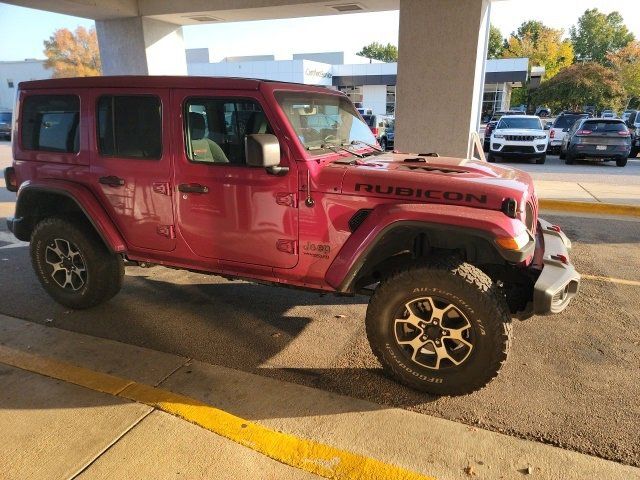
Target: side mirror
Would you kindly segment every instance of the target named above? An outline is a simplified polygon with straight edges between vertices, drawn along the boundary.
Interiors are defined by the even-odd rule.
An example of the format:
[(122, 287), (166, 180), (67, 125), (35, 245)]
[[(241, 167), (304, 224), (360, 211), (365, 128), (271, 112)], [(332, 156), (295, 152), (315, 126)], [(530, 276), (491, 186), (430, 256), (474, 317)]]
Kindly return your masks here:
[(248, 166), (253, 167), (265, 168), (269, 173), (276, 174), (286, 173), (289, 167), (280, 167), (280, 147), (279, 142), (276, 136), (271, 134), (250, 134), (245, 137), (245, 152), (246, 162)]
[(544, 130), (550, 130), (551, 126), (552, 125), (548, 123), (544, 125)]

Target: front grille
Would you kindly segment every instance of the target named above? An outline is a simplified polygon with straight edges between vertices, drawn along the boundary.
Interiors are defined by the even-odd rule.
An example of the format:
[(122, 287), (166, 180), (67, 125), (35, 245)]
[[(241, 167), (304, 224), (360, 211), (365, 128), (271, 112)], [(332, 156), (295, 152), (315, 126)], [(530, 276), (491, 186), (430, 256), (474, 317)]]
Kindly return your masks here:
[(523, 146), (509, 145), (505, 145), (501, 151), (501, 152), (508, 153), (535, 153), (535, 150), (533, 146)]
[(507, 141), (532, 141), (534, 140), (534, 136), (516, 135), (506, 135), (505, 137)]

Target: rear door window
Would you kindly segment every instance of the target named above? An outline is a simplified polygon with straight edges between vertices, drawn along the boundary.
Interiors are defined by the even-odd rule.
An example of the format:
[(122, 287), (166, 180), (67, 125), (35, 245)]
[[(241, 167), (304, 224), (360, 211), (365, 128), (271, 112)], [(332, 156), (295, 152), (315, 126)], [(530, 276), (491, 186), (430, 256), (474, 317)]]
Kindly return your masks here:
[(21, 127), (21, 137), (22, 147), (26, 150), (47, 151), (69, 153), (77, 153), (79, 149), (79, 98), (74, 95), (35, 95), (24, 98), (23, 105)]
[(97, 108), (97, 122), (98, 146), (101, 155), (129, 158), (152, 159), (160, 159), (162, 154), (162, 128), (161, 103), (159, 97), (147, 95), (130, 95), (116, 96), (108, 95), (99, 98)]

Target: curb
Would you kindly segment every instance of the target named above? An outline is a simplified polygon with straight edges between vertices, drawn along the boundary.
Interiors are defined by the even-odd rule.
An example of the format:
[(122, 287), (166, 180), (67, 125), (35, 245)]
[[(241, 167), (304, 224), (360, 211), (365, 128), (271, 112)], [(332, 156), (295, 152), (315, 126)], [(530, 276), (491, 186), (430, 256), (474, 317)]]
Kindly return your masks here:
[(559, 200), (539, 199), (539, 209), (555, 210), (572, 212), (596, 214), (607, 215), (618, 215), (634, 217), (640, 217), (640, 206), (604, 203), (579, 202)]

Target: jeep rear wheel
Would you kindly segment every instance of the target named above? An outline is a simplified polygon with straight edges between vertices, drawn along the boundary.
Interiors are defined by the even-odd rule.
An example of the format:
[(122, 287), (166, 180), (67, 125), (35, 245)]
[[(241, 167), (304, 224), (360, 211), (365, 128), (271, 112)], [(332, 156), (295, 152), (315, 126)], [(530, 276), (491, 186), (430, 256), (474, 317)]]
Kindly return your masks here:
[(60, 218), (54, 217), (45, 219), (36, 225), (31, 238), (31, 255), (33, 267), (40, 282), (49, 295), (60, 304), (75, 309), (83, 309), (95, 306), (113, 297), (120, 290), (124, 274), (124, 265), (121, 257), (110, 252), (92, 228), (82, 220), (75, 222)]
[(506, 302), (498, 294), (490, 278), (474, 266), (454, 259), (415, 266), (391, 276), (379, 285), (369, 303), (366, 319), (367, 335), (373, 351), (387, 373), (400, 382), (414, 389), (438, 395), (457, 395), (470, 393), (483, 387), (497, 375), (508, 354), (511, 338), (511, 321)]

